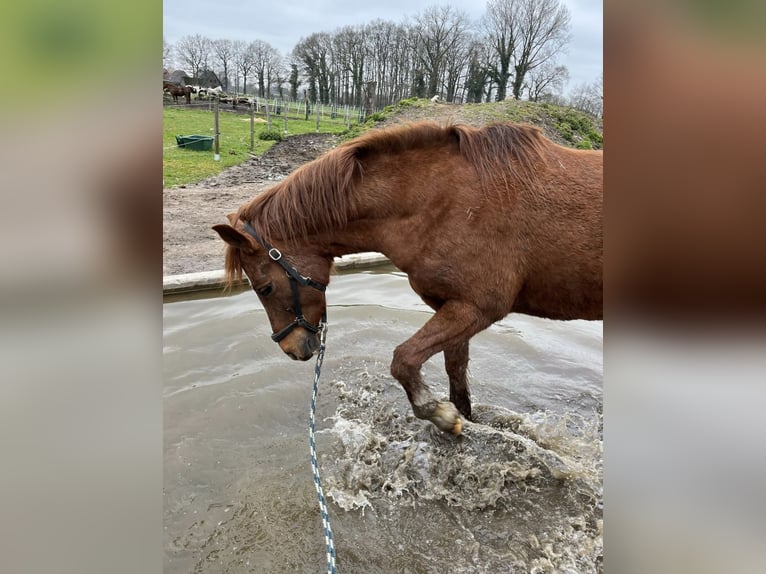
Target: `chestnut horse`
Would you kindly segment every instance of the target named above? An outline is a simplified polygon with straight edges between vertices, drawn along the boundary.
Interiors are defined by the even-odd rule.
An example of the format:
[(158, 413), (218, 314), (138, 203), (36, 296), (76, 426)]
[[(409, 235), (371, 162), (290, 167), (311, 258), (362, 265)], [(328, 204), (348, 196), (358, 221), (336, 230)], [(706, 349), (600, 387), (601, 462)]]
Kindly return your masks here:
[(193, 93), (193, 88), (190, 86), (182, 86), (169, 82), (163, 82), (163, 92), (168, 91), (174, 100), (174, 102), (178, 103), (178, 96), (184, 96), (187, 104), (191, 104), (191, 93)]
[[(556, 320), (602, 319), (602, 152), (569, 149), (546, 139), (537, 127), (499, 123), (479, 128), (423, 122), (400, 127), (371, 131), (332, 150), (304, 166), (227, 217), (230, 223), (213, 227), (227, 244), (225, 266), (229, 283), (241, 279), (244, 272), (267, 312), (275, 341), (292, 359), (309, 360), (317, 349), (326, 308), (325, 291), (335, 256), (377, 250), (408, 276), (412, 289), (436, 312), (421, 329), (394, 350), (391, 373), (404, 388), (416, 417), (432, 421), (441, 430), (459, 434), (463, 426), (459, 414), (471, 420), (471, 404), (467, 376), (470, 338), (513, 311)], [(437, 352), (443, 352), (450, 390), (449, 401), (437, 401), (423, 380), (420, 366)]]

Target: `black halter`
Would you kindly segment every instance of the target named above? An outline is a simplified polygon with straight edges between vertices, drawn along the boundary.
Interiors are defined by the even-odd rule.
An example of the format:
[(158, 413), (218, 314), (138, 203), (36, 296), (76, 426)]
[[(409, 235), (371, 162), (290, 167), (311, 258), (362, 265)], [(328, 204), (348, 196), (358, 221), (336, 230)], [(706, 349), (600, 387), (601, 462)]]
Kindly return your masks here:
[(326, 311), (322, 316), (320, 323), (315, 326), (308, 322), (302, 313), (298, 289), (298, 285), (310, 287), (325, 293), (326, 285), (322, 284), (302, 275), (284, 259), (280, 250), (272, 246), (262, 238), (258, 234), (247, 222), (243, 222), (244, 228), (267, 252), (270, 258), (284, 269), (290, 280), (291, 289), (293, 295), (295, 318), (292, 322), (282, 329), (272, 334), (271, 338), (277, 343), (283, 339), (298, 326), (302, 327), (312, 333), (319, 333), (326, 322)]

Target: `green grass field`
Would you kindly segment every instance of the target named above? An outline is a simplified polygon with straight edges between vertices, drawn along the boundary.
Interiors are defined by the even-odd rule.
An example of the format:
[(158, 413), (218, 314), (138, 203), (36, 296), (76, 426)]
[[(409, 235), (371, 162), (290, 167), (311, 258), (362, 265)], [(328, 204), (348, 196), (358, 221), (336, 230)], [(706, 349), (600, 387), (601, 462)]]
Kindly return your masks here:
[[(250, 114), (238, 114), (222, 110), (219, 114), (220, 152), (220, 161), (214, 161), (214, 151), (196, 151), (178, 148), (175, 137), (179, 135), (214, 135), (214, 117), (212, 111), (206, 110), (165, 107), (163, 111), (163, 187), (171, 187), (193, 183), (217, 174), (226, 168), (246, 161), (250, 156)], [(274, 115), (272, 119), (272, 131), (277, 131), (284, 136), (316, 132), (316, 122), (313, 118), (308, 121), (301, 119), (288, 119), (287, 129), (288, 133), (284, 135), (284, 123), (282, 117)], [(267, 130), (267, 124), (259, 122), (257, 116), (255, 126), (254, 146), (252, 153), (260, 155), (270, 148), (275, 141), (258, 139), (258, 134)], [(342, 133), (346, 131), (346, 126), (342, 119), (320, 121), (319, 133)]]

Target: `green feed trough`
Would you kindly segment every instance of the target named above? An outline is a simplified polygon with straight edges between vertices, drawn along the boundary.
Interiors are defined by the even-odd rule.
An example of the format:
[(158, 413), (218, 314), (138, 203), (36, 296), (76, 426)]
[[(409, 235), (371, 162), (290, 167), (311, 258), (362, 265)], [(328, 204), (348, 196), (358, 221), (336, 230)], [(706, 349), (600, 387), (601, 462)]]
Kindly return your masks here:
[(198, 151), (207, 151), (212, 149), (214, 138), (215, 137), (202, 135), (190, 135), (186, 136), (177, 134), (176, 139), (178, 147), (180, 148)]

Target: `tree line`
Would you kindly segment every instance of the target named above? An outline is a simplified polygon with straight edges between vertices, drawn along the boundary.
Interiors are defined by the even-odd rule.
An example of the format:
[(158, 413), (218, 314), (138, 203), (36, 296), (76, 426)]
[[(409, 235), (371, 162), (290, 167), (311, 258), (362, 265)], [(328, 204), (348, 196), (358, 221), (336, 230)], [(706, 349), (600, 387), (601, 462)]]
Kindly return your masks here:
[(439, 97), (448, 102), (498, 101), (509, 98), (571, 103), (596, 115), (601, 115), (600, 81), (574, 89), (577, 101), (564, 102), (561, 94), (569, 76), (567, 68), (557, 62), (571, 41), (571, 15), (563, 0), (488, 0), (483, 18), (472, 22), (466, 14), (450, 6), (433, 6), (414, 16), (411, 21), (398, 23), (379, 19), (362, 25), (341, 27), (331, 32), (317, 32), (299, 40), (290, 54), (283, 55), (263, 40), (248, 42), (223, 39), (212, 40), (198, 34), (184, 36), (174, 46), (164, 45), (164, 63), (166, 68), (178, 63), (196, 79), (208, 70), (215, 70), (225, 90), (248, 94), (248, 89), (260, 96), (275, 95), (297, 99), (305, 95), (311, 102), (379, 108), (409, 97)]

